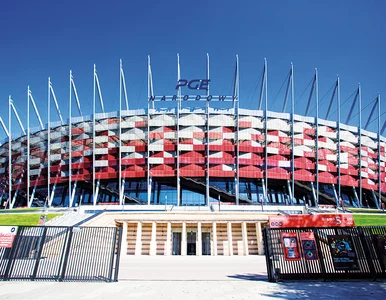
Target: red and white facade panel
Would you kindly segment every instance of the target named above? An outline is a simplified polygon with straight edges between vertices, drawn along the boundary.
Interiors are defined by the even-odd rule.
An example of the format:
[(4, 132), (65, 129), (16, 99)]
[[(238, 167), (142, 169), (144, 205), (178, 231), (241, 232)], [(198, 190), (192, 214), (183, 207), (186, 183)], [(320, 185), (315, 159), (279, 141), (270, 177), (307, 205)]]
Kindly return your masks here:
[[(268, 112), (266, 121), (263, 112), (244, 109), (223, 111), (210, 108), (208, 112), (200, 108), (193, 111), (187, 109), (162, 111), (150, 109), (148, 114), (144, 110), (132, 111), (122, 111), (121, 116), (117, 113), (96, 115), (95, 129), (92, 120), (85, 118), (73, 118), (71, 129), (71, 146), (69, 142), (69, 125), (61, 125), (51, 128), (48, 136), (48, 130), (41, 130), (30, 135), (29, 171), (29, 188), (47, 185), (49, 177), (51, 185), (68, 182), (70, 171), (72, 182), (93, 180), (93, 171), (95, 167), (95, 179), (117, 179), (121, 171), (121, 178), (174, 177), (215, 177), (222, 178), (233, 177), (237, 180), (255, 178), (262, 178), (291, 180), (293, 175), (296, 181), (314, 182), (317, 174), (320, 183), (357, 187), (361, 184), (364, 189), (377, 190), (380, 183), (382, 192), (386, 192), (386, 139), (381, 136), (380, 153), (378, 153), (378, 137), (376, 133), (361, 130), (361, 138), (356, 127), (340, 124), (340, 134), (338, 134), (337, 123), (319, 119), (317, 127), (314, 118), (295, 115), (293, 129), (290, 114), (284, 113)], [(26, 135), (12, 141), (11, 153), (12, 161), (12, 190), (27, 189), (27, 170)], [(8, 143), (4, 143), (0, 148), (0, 174), (4, 182), (8, 182)], [(266, 164), (268, 174), (264, 174)], [(294, 158), (292, 167), (292, 154)]]

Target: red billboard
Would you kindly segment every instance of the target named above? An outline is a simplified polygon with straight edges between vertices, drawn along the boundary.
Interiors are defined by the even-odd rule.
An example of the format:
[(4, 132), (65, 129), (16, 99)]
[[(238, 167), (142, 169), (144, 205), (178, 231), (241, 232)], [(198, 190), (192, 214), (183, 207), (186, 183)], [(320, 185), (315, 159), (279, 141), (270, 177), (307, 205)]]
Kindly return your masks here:
[(320, 228), (331, 227), (350, 227), (355, 226), (354, 220), (352, 214), (319, 214), (315, 215), (297, 215), (275, 216), (269, 216), (269, 228), (295, 228), (316, 227)]
[(282, 243), (284, 251), (284, 256), (285, 260), (292, 261), (296, 261), (301, 260), (298, 242), (298, 238), (296, 233), (292, 233), (282, 232)]

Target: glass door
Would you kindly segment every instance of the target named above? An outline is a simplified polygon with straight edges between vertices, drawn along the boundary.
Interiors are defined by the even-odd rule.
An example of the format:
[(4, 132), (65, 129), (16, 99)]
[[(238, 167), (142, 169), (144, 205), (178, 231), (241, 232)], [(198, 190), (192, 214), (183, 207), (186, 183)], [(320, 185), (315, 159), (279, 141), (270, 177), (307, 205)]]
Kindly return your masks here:
[(172, 255), (181, 255), (181, 232), (173, 232), (173, 238), (172, 243), (173, 241), (172, 248)]
[(196, 232), (188, 232), (187, 235), (187, 255), (196, 255)]
[(203, 232), (202, 235), (202, 255), (211, 255), (210, 238), (210, 233), (208, 232)]

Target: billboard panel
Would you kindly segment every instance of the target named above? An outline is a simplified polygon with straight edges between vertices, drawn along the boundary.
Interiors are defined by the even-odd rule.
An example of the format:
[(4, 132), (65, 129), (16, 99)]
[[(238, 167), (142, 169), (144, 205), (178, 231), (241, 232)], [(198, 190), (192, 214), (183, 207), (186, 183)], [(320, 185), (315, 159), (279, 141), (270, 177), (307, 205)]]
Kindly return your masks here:
[(328, 242), (332, 257), (335, 270), (359, 270), (358, 262), (356, 253), (353, 244), (351, 236), (347, 235), (327, 235)]
[(354, 220), (351, 214), (320, 214), (316, 215), (297, 215), (275, 216), (269, 216), (269, 224), (270, 228), (293, 228), (316, 227), (320, 228), (333, 227), (350, 227), (355, 226)]

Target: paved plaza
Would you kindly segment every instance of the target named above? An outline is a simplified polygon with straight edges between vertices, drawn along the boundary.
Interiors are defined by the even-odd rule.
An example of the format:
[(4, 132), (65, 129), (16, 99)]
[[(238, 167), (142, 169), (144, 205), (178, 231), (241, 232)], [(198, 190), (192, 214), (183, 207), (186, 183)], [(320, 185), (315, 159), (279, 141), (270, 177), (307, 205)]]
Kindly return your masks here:
[(386, 294), (386, 282), (357, 281), (341, 282), (321, 282), (317, 281), (301, 282), (287, 282), (271, 283), (267, 281), (264, 256), (203, 257), (195, 256), (127, 256), (122, 259), (118, 283), (46, 282), (32, 282), (20, 281), (0, 282), (0, 299), (21, 300), (84, 299), (142, 299), (223, 299), (298, 299), (302, 298), (317, 299), (384, 299)]

